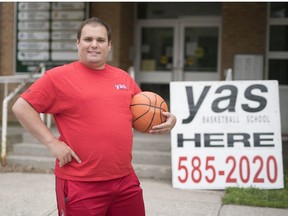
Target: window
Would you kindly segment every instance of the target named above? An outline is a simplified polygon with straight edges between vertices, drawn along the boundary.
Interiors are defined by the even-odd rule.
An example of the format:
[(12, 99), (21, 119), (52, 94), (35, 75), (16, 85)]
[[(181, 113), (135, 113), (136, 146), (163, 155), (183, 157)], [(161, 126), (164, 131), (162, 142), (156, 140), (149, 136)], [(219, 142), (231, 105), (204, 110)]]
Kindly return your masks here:
[(185, 61), (184, 64), (184, 71), (196, 71), (201, 72), (199, 71), (217, 72), (218, 43), (218, 27), (186, 27), (185, 30), (185, 38), (184, 57)]
[(147, 27), (142, 29), (141, 53), (141, 58), (142, 62), (141, 66), (141, 70), (146, 71), (167, 71), (171, 70), (173, 57), (173, 28), (157, 27)]
[(284, 17), (288, 18), (288, 4), (283, 2), (284, 3), (277, 2), (279, 3), (271, 3), (270, 10), (270, 18), (284, 18)]
[(271, 59), (273, 60), (269, 60), (269, 79), (272, 80), (278, 80), (280, 85), (287, 85), (288, 83), (288, 59), (286, 60), (281, 60), (275, 59), (277, 60)]
[(270, 38), (269, 45), (270, 43), (269, 50), (272, 51), (288, 51), (288, 24), (286, 25), (274, 25), (270, 26), (269, 33), (270, 31)]
[(288, 3), (270, 3), (269, 32), (269, 39), (268, 44), (269, 49), (268, 52), (268, 69), (269, 73), (267, 78), (273, 80), (278, 80), (280, 85), (288, 85), (288, 39), (287, 41), (288, 35)]
[(221, 15), (222, 9), (222, 3), (218, 2), (209, 2), (205, 3), (199, 2), (163, 2), (146, 2), (144, 3), (138, 3), (137, 11), (138, 19), (155, 19), (159, 18), (163, 19), (172, 18), (178, 18), (188, 16), (217, 16)]

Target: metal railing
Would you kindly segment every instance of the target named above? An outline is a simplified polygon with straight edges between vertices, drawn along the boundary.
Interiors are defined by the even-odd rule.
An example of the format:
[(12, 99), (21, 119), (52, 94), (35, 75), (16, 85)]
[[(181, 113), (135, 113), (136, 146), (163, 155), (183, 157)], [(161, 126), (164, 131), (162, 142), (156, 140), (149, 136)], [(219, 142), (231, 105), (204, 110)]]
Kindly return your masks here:
[(228, 81), (232, 81), (233, 79), (232, 73), (232, 69), (230, 68), (229, 68), (225, 70), (225, 76), (226, 76), (225, 80)]
[[(8, 114), (8, 104), (10, 100), (14, 97), (25, 87), (27, 83), (32, 83), (36, 80), (41, 76), (42, 76), (46, 69), (44, 64), (41, 63), (34, 72), (32, 72), (28, 74), (23, 75), (5, 76), (0, 76), (0, 84), (4, 84), (4, 98), (2, 104), (2, 128), (1, 149), (1, 157), (2, 165), (6, 165), (6, 161), (7, 141), (7, 136)], [(9, 94), (8, 92), (8, 85), (12, 83), (19, 83)], [(43, 120), (43, 116), (42, 114), (42, 118)]]

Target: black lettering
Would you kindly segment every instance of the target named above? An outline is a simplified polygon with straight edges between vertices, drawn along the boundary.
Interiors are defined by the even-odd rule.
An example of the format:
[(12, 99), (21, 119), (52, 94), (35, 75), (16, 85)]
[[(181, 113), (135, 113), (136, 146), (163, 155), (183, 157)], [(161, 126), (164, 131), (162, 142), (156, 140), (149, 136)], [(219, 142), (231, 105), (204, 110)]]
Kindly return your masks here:
[(195, 147), (201, 147), (201, 139), (200, 134), (195, 134), (195, 138), (185, 139), (184, 140), (183, 134), (177, 134), (177, 147), (183, 147), (184, 145), (184, 141), (194, 141), (195, 143)]
[[(219, 87), (216, 91), (217, 95), (223, 92), (221, 91), (228, 90), (232, 93), (230, 95), (222, 97), (220, 97), (214, 100), (212, 104), (212, 110), (216, 113), (225, 112), (223, 111), (227, 110), (230, 112), (235, 112), (235, 107), (237, 96), (238, 90), (235, 86), (231, 85), (226, 85)], [(226, 107), (220, 108), (219, 103), (226, 100), (230, 100), (228, 101), (228, 105)]]
[[(244, 147), (251, 147), (249, 140), (250, 139), (250, 135), (246, 133), (228, 133), (227, 137), (228, 141), (228, 147), (234, 147), (234, 143), (239, 143), (239, 142), (244, 144)], [(241, 136), (241, 138), (236, 139), (236, 137), (238, 137)]]
[(248, 87), (245, 91), (244, 95), (248, 100), (255, 101), (259, 103), (259, 106), (254, 108), (249, 106), (248, 104), (242, 104), (242, 109), (247, 112), (252, 112), (250, 113), (262, 111), (266, 106), (267, 105), (267, 101), (265, 97), (262, 97), (258, 95), (252, 94), (252, 90), (257, 89), (258, 89), (262, 92), (268, 92), (268, 90), (266, 86), (258, 84), (256, 84)]
[(214, 145), (210, 142), (215, 141), (222, 141), (223, 143), (223, 139), (212, 139), (211, 136), (223, 136), (223, 134), (222, 133), (218, 133), (212, 134), (212, 133), (210, 134), (204, 134), (204, 146), (207, 147), (224, 147), (224, 145), (215, 145), (214, 143)]
[(208, 92), (211, 86), (205, 86), (196, 105), (195, 106), (193, 94), (193, 90), (192, 86), (187, 86), (186, 89), (186, 93), (188, 101), (189, 113), (189, 117), (185, 119), (182, 120), (183, 125), (184, 124), (187, 124), (191, 122), (193, 122), (192, 121), (196, 115)]
[[(255, 133), (253, 134), (254, 140), (254, 147), (274, 147), (275, 145), (271, 143), (272, 144), (263, 144), (263, 141), (269, 141), (273, 142), (273, 139), (274, 133)], [(273, 136), (271, 137), (267, 137), (266, 139), (262, 136)]]

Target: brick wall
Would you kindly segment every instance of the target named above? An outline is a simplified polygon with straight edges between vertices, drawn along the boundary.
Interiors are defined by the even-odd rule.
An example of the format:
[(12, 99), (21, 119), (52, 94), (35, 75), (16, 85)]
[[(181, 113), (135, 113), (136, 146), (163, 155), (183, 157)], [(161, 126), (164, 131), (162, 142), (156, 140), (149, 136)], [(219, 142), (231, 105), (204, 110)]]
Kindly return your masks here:
[(134, 3), (121, 3), (90, 3), (90, 17), (95, 16), (107, 22), (111, 26), (112, 30), (112, 49), (113, 59), (110, 63), (115, 66), (122, 68), (122, 69), (127, 70), (132, 63), (129, 59), (129, 49), (133, 44), (133, 39), (134, 33), (133, 35), (134, 19)]
[(223, 3), (222, 14), (222, 34), (221, 49), (222, 53), (221, 58), (221, 78), (224, 79), (224, 70), (228, 68), (233, 68), (235, 54), (262, 54), (265, 59), (266, 41), (267, 15), (267, 3), (233, 3)]
[(119, 56), (119, 67), (125, 70), (127, 70), (133, 63), (133, 58), (131, 58), (134, 54), (129, 52), (133, 47), (135, 45), (134, 42), (134, 3), (122, 3), (121, 6), (121, 24), (120, 39), (121, 43), (118, 45), (120, 45)]
[(13, 67), (14, 61), (13, 62), (14, 56), (14, 3), (10, 3), (6, 2), (4, 3), (0, 3), (2, 5), (0, 9), (1, 9), (0, 14), (1, 18), (0, 27), (0, 56), (1, 60), (0, 69), (0, 75), (11, 75), (15, 72)]
[[(1, 19), (0, 20), (0, 74), (1, 76), (8, 75), (13, 75), (14, 73), (14, 3), (6, 2), (5, 3), (1, 3), (0, 12)], [(0, 94), (1, 104), (0, 109), (2, 114), (2, 105), (4, 89), (4, 85), (0, 84)], [(15, 121), (15, 119), (10, 107), (9, 106), (8, 115), (8, 119), (12, 121)], [(17, 85), (13, 84), (9, 84), (9, 91), (11, 91)], [(9, 105), (13, 104), (14, 100), (9, 103)], [(1, 114), (1, 118), (2, 120), (2, 116)]]
[(105, 21), (109, 24), (112, 29), (112, 50), (113, 58), (112, 62), (110, 62), (112, 65), (117, 66), (119, 65), (119, 53), (118, 55), (119, 46), (120, 42), (118, 36), (120, 33), (120, 27), (121, 27), (120, 23), (120, 19), (121, 3), (104, 3), (100, 2), (102, 3), (91, 3), (90, 6), (91, 10), (90, 11), (90, 17), (94, 16), (104, 20)]

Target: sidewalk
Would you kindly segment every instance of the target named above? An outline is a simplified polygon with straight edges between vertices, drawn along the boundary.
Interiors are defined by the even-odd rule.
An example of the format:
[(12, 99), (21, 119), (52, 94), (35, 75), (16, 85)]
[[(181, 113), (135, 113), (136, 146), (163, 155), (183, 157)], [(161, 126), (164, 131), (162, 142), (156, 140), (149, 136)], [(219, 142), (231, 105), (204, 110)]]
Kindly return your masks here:
[[(221, 201), (224, 191), (210, 190), (182, 190), (172, 188), (171, 183), (163, 181), (158, 181), (150, 179), (140, 179), (143, 190), (147, 216), (288, 216), (288, 209), (258, 208), (252, 207), (228, 205), (222, 206)], [(0, 216), (57, 216), (54, 187), (54, 174), (24, 173), (0, 173)]]

